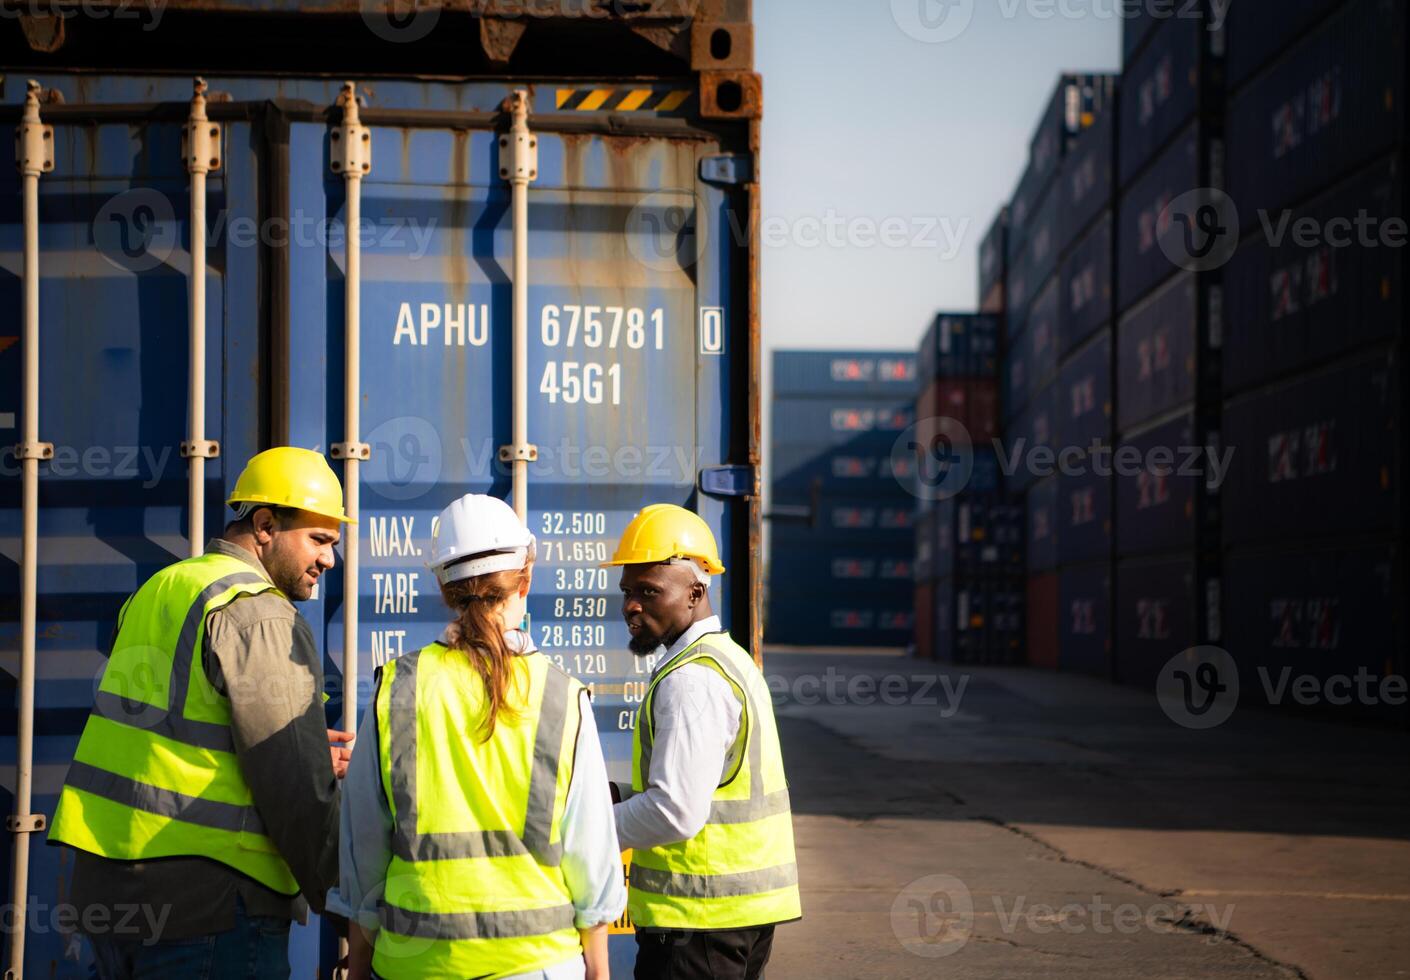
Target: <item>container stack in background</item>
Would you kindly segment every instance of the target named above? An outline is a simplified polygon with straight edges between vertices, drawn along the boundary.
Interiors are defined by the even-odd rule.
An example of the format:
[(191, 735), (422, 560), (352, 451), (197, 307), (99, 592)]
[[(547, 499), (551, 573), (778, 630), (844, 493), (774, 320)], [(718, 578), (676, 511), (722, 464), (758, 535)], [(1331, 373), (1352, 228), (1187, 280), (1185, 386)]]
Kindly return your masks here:
[(1004, 502), (997, 454), (992, 447), (999, 430), (998, 370), (1001, 321), (997, 315), (938, 314), (923, 339), (917, 361), (919, 374), (916, 410), (914, 491), (917, 507), (915, 542), (915, 643), (917, 656), (959, 663), (1010, 663), (1022, 658), (1022, 510)]
[(1059, 303), (1057, 341), (1056, 444), (1071, 451), (1072, 467), (1056, 476), (1055, 503), (1050, 517), (1057, 579), (1057, 665), (1059, 669), (1109, 677), (1112, 669), (1113, 485), (1111, 470), (1100, 463), (1113, 444), (1114, 300), (1114, 204), (1118, 79), (1112, 77), (1101, 80), (1102, 105), (1095, 111), (1091, 125), (1076, 137), (1060, 169), (1056, 193), (1058, 198)]
[(1199, 644), (1221, 644), (1217, 485), (1203, 456), (1205, 447), (1218, 448), (1220, 406), (1221, 274), (1218, 269), (1199, 271), (1171, 250), (1183, 230), (1169, 218), (1171, 205), (1192, 214), (1205, 200), (1199, 189), (1223, 187), (1224, 33), (1218, 19), (1206, 14), (1159, 19), (1147, 14), (1126, 20), (1118, 143), (1116, 389), (1117, 460), (1137, 461), (1115, 476), (1116, 575), (1115, 676), (1124, 682), (1150, 686), (1169, 657)]
[(773, 361), (770, 540), (765, 635), (771, 643), (823, 646), (905, 647), (911, 643), (915, 499), (909, 486), (915, 454), (892, 450), (913, 421), (917, 371), (915, 352), (775, 351)]
[[(1226, 644), (1241, 667), (1241, 698), (1264, 700), (1292, 675), (1403, 675), (1405, 584), (1401, 553), (1405, 523), (1403, 371), (1407, 248), (1381, 238), (1387, 221), (1406, 217), (1406, 95), (1407, 9), (1403, 0), (1311, 1), (1278, 18), (1257, 18), (1254, 7), (1235, 4), (1229, 19), (1228, 192), (1242, 219), (1243, 240), (1225, 273), (1224, 439), (1237, 453), (1225, 486), (1223, 531)], [(1320, 231), (1298, 243), (1292, 229), (1309, 217)], [(1367, 238), (1350, 224), (1364, 216)], [(1363, 704), (1373, 714), (1385, 706)]]
[(1024, 508), (1027, 529), (1026, 646), (1028, 663), (1055, 668), (1058, 662), (1057, 487), (1054, 475), (1040, 478), (1028, 461), (1030, 454), (1054, 449), (1058, 362), (1058, 322), (1062, 304), (1059, 254), (1066, 195), (1059, 190), (1059, 175), (1075, 138), (1109, 110), (1115, 85), (1110, 75), (1065, 75), (1060, 78), (1031, 142), (1029, 162), (1008, 211), (1007, 241), (1005, 245), (1007, 282), (1003, 294), (1006, 333), (1002, 371), (1005, 450), (1020, 463), (1006, 481), (1013, 500)]

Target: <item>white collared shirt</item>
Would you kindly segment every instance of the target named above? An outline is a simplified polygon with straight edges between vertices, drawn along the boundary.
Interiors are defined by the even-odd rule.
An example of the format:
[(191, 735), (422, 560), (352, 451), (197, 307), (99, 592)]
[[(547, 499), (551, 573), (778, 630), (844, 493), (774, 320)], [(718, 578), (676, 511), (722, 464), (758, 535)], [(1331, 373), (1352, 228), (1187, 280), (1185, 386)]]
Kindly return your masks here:
[[(687, 664), (662, 679), (653, 692), (654, 743), (648, 783), (644, 790), (613, 807), (619, 842), (624, 849), (658, 846), (688, 840), (700, 832), (706, 822), (714, 792), (734, 763), (742, 709), (729, 683), (714, 670), (705, 665)], [(723, 631), (718, 616), (710, 616), (694, 624), (669, 647), (653, 674), (653, 678), (704, 634)]]

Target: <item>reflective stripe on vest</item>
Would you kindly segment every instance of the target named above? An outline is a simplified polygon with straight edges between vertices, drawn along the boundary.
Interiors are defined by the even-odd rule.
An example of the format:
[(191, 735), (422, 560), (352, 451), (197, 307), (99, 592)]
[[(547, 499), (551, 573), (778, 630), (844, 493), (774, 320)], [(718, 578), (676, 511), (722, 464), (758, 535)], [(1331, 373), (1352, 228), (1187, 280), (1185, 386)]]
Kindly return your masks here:
[[(392, 854), (379, 911), (382, 927), (374, 951), (374, 970), (390, 980), (431, 975), (486, 976), (526, 972), (582, 955), (571, 897), (561, 871), (562, 843), (555, 839), (555, 821), (571, 771), (571, 745), (565, 759), (565, 738), (571, 718), (574, 741), (581, 685), (537, 655), (516, 660), (518, 678), (543, 691), (537, 702), (520, 708), (516, 726), (501, 717), (493, 738), (499, 742), (484, 750), (479, 731), (467, 731), (452, 744), (422, 744), (423, 726), (456, 721), (455, 710), (480, 710), (484, 695), (469, 691), (452, 709), (433, 686), (444, 682), (480, 684), (479, 675), (451, 659), (469, 655), (434, 644), (384, 666), (374, 707), (379, 721), (379, 757), (393, 812)], [(436, 799), (441, 787), (418, 785), (425, 774), (449, 776), (472, 771), (487, 775), (490, 786), (450, 786), (451, 795), (480, 792), (482, 804), (498, 803), (497, 792), (516, 796), (494, 812), (513, 812), (523, 800), (524, 829), (507, 828), (424, 831), (426, 799)], [(429, 814), (433, 827), (472, 817), (473, 801), (465, 801), (466, 813)], [(532, 723), (532, 743), (525, 728)], [(432, 719), (418, 717), (429, 709)]]
[[(654, 743), (654, 695), (656, 686), (671, 673), (695, 662), (722, 675), (741, 704), (740, 736), (746, 745), (736, 769), (725, 775), (715, 794), (704, 829), (690, 841), (636, 850), (630, 872), (630, 912), (637, 925), (661, 928), (710, 929), (744, 928), (797, 918), (800, 913), (788, 791), (783, 781), (782, 762), (769, 701), (761, 701), (760, 678), (745, 674), (746, 669), (757, 672), (752, 660), (723, 633), (704, 636), (653, 678), (639, 713), (635, 734), (634, 788), (639, 792), (649, 783)], [(739, 799), (733, 782), (748, 768), (748, 796)], [(774, 785), (766, 785), (766, 768), (773, 774)]]
[(299, 889), (291, 871), (267, 834), (236, 756), (229, 723), (230, 703), (195, 666), (209, 616), (240, 597), (278, 590), (243, 559), (214, 552), (178, 563), (152, 577), (123, 607), (111, 655), (60, 796), (49, 839), (113, 859), (138, 860), (184, 856), (216, 859), (281, 894), (294, 895)]

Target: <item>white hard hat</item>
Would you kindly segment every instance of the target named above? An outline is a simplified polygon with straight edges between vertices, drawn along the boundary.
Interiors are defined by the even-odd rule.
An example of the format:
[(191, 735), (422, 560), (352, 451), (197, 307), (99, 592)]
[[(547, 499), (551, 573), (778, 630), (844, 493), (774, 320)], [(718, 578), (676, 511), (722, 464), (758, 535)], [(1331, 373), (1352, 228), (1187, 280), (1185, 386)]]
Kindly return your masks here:
[(433, 526), (431, 556), (431, 567), (440, 583), (444, 584), (494, 572), (522, 569), (536, 552), (536, 538), (520, 520), (513, 509), (500, 499), (483, 494), (467, 494), (453, 502), (441, 512)]

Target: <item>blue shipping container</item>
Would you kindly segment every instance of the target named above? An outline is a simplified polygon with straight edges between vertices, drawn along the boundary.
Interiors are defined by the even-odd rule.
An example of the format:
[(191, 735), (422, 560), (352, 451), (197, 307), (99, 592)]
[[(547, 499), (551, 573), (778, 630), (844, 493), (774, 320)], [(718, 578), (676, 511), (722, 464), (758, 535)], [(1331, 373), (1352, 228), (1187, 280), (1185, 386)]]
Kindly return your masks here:
[(858, 397), (882, 399), (898, 402), (914, 395), (917, 385), (917, 361), (914, 353), (907, 351), (811, 351), (777, 350), (773, 353), (772, 389), (775, 396), (828, 397), (843, 399)]
[[(204, 527), (216, 535), (228, 514), (222, 505), (246, 459), (273, 443), (325, 449), (352, 436), (372, 447), (360, 473), (359, 552), (358, 702), (369, 699), (374, 668), (435, 638), (449, 616), (425, 567), (433, 516), (466, 491), (508, 496), (511, 472), (496, 453), (512, 440), (511, 195), (497, 168), (503, 103), (522, 81), (383, 78), (361, 89), (372, 163), (362, 180), (361, 429), (343, 431), (345, 178), (329, 167), (342, 76), (208, 75), (221, 164), (208, 180), (205, 432), (221, 449), (205, 468)], [(683, 72), (678, 80), (586, 78), (572, 84), (655, 105), (632, 117), (560, 109), (572, 92), (542, 81), (532, 88), (529, 124), (537, 139), (538, 168), (528, 193), (528, 433), (539, 454), (529, 466), (528, 521), (541, 542), (530, 612), (534, 640), (556, 661), (596, 688), (594, 708), (612, 778), (626, 777), (635, 707), (622, 691), (649, 676), (648, 663), (627, 652), (613, 572), (598, 567), (631, 517), (646, 503), (678, 502), (700, 513), (719, 539), (728, 573), (712, 587), (713, 603), (740, 642), (754, 645), (758, 512), (746, 470), (757, 454), (754, 397), (758, 384), (748, 242), (732, 237), (730, 221), (750, 213), (750, 125), (757, 103), (736, 112), (708, 103)], [(187, 554), (186, 467), (177, 450), (186, 432), (189, 184), (180, 143), (193, 83), (173, 73), (99, 75), (39, 72), (56, 161), (39, 182), (40, 437), (57, 448), (41, 469), (36, 810), (50, 815), (103, 664), (102, 652), (120, 604), (150, 574)], [(325, 652), (334, 689), (344, 657), (342, 561), (302, 610)], [(55, 932), (29, 937), (30, 976), (86, 977)], [(31, 888), (50, 907), (64, 892), (65, 852), (32, 839)], [(0, 629), (5, 649), (18, 647), (18, 555), (0, 557)], [(21, 254), (20, 190), (14, 166), (0, 167), (3, 253)], [(0, 419), (14, 426), (19, 407), (22, 345), (0, 344)], [(0, 538), (20, 539), (18, 468), (7, 453), (0, 488)], [(295, 941), (295, 975), (312, 976), (319, 958), (316, 931)], [(20, 310), (19, 265), (0, 271), (0, 307)], [(25, 87), (5, 85), (9, 128)], [(628, 938), (612, 940), (619, 971), (634, 953)], [(709, 131), (691, 124), (710, 111)]]
[(1024, 335), (1028, 346), (1027, 362), (1028, 366), (1027, 379), (1030, 402), (1038, 392), (1052, 383), (1058, 367), (1058, 340), (1060, 309), (1060, 283), (1055, 277), (1048, 280), (1047, 284), (1034, 299)]
[(1175, 199), (1206, 185), (1206, 159), (1209, 149), (1205, 132), (1197, 122), (1179, 138), (1121, 197), (1117, 218), (1117, 286), (1118, 312), (1124, 312), (1160, 283), (1181, 269), (1161, 247), (1161, 236), (1178, 233), (1167, 210)]
[(1116, 678), (1123, 683), (1137, 685), (1153, 692), (1157, 676), (1170, 658), (1198, 644), (1200, 609), (1194, 563), (1188, 558), (1123, 560), (1116, 565), (1115, 588), (1116, 601), (1114, 667)]
[(1059, 571), (1059, 621), (1058, 665), (1060, 670), (1106, 678), (1111, 676), (1111, 632), (1110, 623), (1112, 596), (1111, 566), (1109, 562), (1064, 568)]
[(1065, 356), (1094, 332), (1108, 323), (1113, 315), (1113, 288), (1112, 215), (1107, 211), (1088, 234), (1075, 245), (1062, 263), (1058, 333), (1058, 356)]
[(817, 487), (819, 492), (835, 496), (856, 496), (875, 494), (879, 497), (911, 500), (911, 482), (915, 477), (916, 455), (907, 453), (892, 455), (889, 448), (883, 451), (867, 448), (855, 450), (847, 446), (821, 450), (812, 446), (798, 446), (776, 443), (770, 447), (772, 502), (792, 504), (806, 502)]
[(1022, 414), (1010, 427), (1004, 439), (1001, 466), (1005, 473), (1007, 488), (1017, 493), (1023, 492), (1035, 480), (1044, 475), (1044, 454), (1055, 454), (1056, 388), (1049, 386), (1036, 395)]
[[(1406, 160), (1399, 154), (1380, 162), (1297, 211), (1280, 212), (1245, 241), (1225, 270), (1225, 322), (1222, 375), (1226, 392), (1237, 392), (1295, 370), (1307, 369), (1366, 344), (1393, 338), (1406, 320), (1404, 248), (1389, 247), (1380, 235), (1405, 218)], [(1356, 243), (1351, 223), (1363, 217), (1373, 219), (1374, 244)], [(1320, 234), (1307, 238), (1298, 232), (1302, 222), (1309, 221), (1331, 233), (1331, 240)]]
[(981, 243), (979, 255), (979, 283), (978, 306), (981, 313), (1000, 313), (1005, 307), (1004, 286), (1007, 268), (1006, 250), (1009, 227), (1009, 211), (1006, 207), (1000, 209)]
[[(1374, 679), (1403, 675), (1403, 622), (1396, 594), (1400, 558), (1393, 548), (1382, 545), (1298, 545), (1269, 552), (1231, 552), (1225, 556), (1224, 577), (1228, 607), (1240, 614), (1229, 617), (1228, 646), (1239, 664), (1241, 701), (1296, 707), (1307, 695), (1297, 693), (1297, 677), (1316, 677), (1319, 694), (1330, 677), (1346, 678), (1329, 689), (1345, 701), (1317, 698), (1322, 708), (1336, 714), (1403, 718), (1404, 706), (1389, 699), (1362, 700), (1354, 696), (1358, 674)], [(1367, 690), (1378, 696), (1378, 684), (1372, 683)]]
[(915, 421), (914, 401), (907, 401), (790, 397), (773, 399), (771, 427), (775, 441), (792, 445), (814, 447), (819, 450), (844, 448), (852, 452), (874, 451), (889, 452), (896, 439)]
[(905, 647), (911, 642), (914, 618), (912, 589), (898, 589), (895, 598), (819, 601), (815, 598), (771, 598), (765, 620), (765, 639), (771, 643), (820, 647)]
[(1357, 0), (1344, 6), (1321, 27), (1231, 100), (1229, 111), (1229, 191), (1245, 220), (1252, 221), (1255, 214), (1296, 205), (1405, 142), (1407, 133), (1406, 72), (1408, 12), (1404, 0)]
[(1001, 327), (1001, 320), (997, 315), (940, 313), (935, 318), (923, 338), (917, 360), (919, 369), (921, 388), (938, 378), (949, 379), (962, 378), (991, 379), (997, 376)]
[(1112, 206), (1114, 195), (1114, 174), (1116, 115), (1115, 111), (1107, 111), (1098, 115), (1093, 125), (1076, 139), (1072, 150), (1062, 167), (1059, 183), (1059, 251), (1065, 253), (1086, 231), (1101, 213)]
[(1063, 364), (1057, 384), (1057, 419), (1056, 444), (1063, 449), (1074, 447), (1085, 451), (1096, 444), (1109, 445), (1112, 437), (1111, 369), (1112, 365), (1111, 331), (1105, 330)]
[(1058, 500), (1057, 493), (1058, 477), (1049, 476), (1033, 484), (1026, 493), (1027, 557), (1027, 570), (1031, 575), (1053, 569), (1058, 561), (1059, 520), (1057, 512)]
[(1224, 414), (1224, 440), (1234, 456), (1225, 487), (1223, 535), (1226, 544), (1315, 538), (1356, 533), (1390, 533), (1402, 515), (1404, 438), (1400, 403), (1401, 367), (1399, 351), (1379, 350), (1275, 386), (1254, 391), (1227, 403)]
[(1081, 471), (1072, 475), (1062, 474), (1055, 478), (1058, 485), (1056, 509), (1057, 543), (1057, 563), (1064, 566), (1093, 561), (1108, 560), (1112, 552), (1112, 476), (1084, 464)]
[(902, 554), (909, 545), (916, 518), (913, 500), (879, 500), (874, 497), (848, 498), (823, 497), (819, 500), (813, 523), (775, 521), (771, 531), (771, 539), (776, 547), (785, 542), (794, 545), (816, 545), (836, 541), (852, 545), (865, 541), (888, 547), (899, 541)]
[(1203, 468), (1203, 443), (1196, 443), (1193, 420), (1190, 414), (1183, 414), (1122, 440), (1117, 449), (1119, 468), (1114, 475), (1118, 553), (1123, 557), (1171, 551), (1192, 552), (1196, 546), (1197, 518), (1196, 498), (1204, 486)]
[(1200, 319), (1199, 277), (1192, 273), (1183, 273), (1123, 316), (1117, 330), (1117, 418), (1119, 431), (1125, 432), (1145, 421), (1192, 400), (1196, 392), (1196, 357)]
[(1138, 58), (1125, 66), (1120, 114), (1119, 187), (1127, 188), (1200, 109), (1202, 90), (1222, 83), (1223, 29), (1212, 29), (1214, 22), (1202, 16), (1188, 16), (1186, 9), (1159, 26)]
[(1261, 4), (1242, 2), (1229, 4), (1227, 10), (1227, 41), (1226, 71), (1229, 88), (1235, 90), (1293, 41), (1320, 23), (1332, 9), (1346, 2), (1346, 0), (1279, 0), (1276, 16), (1269, 16), (1269, 9)]

